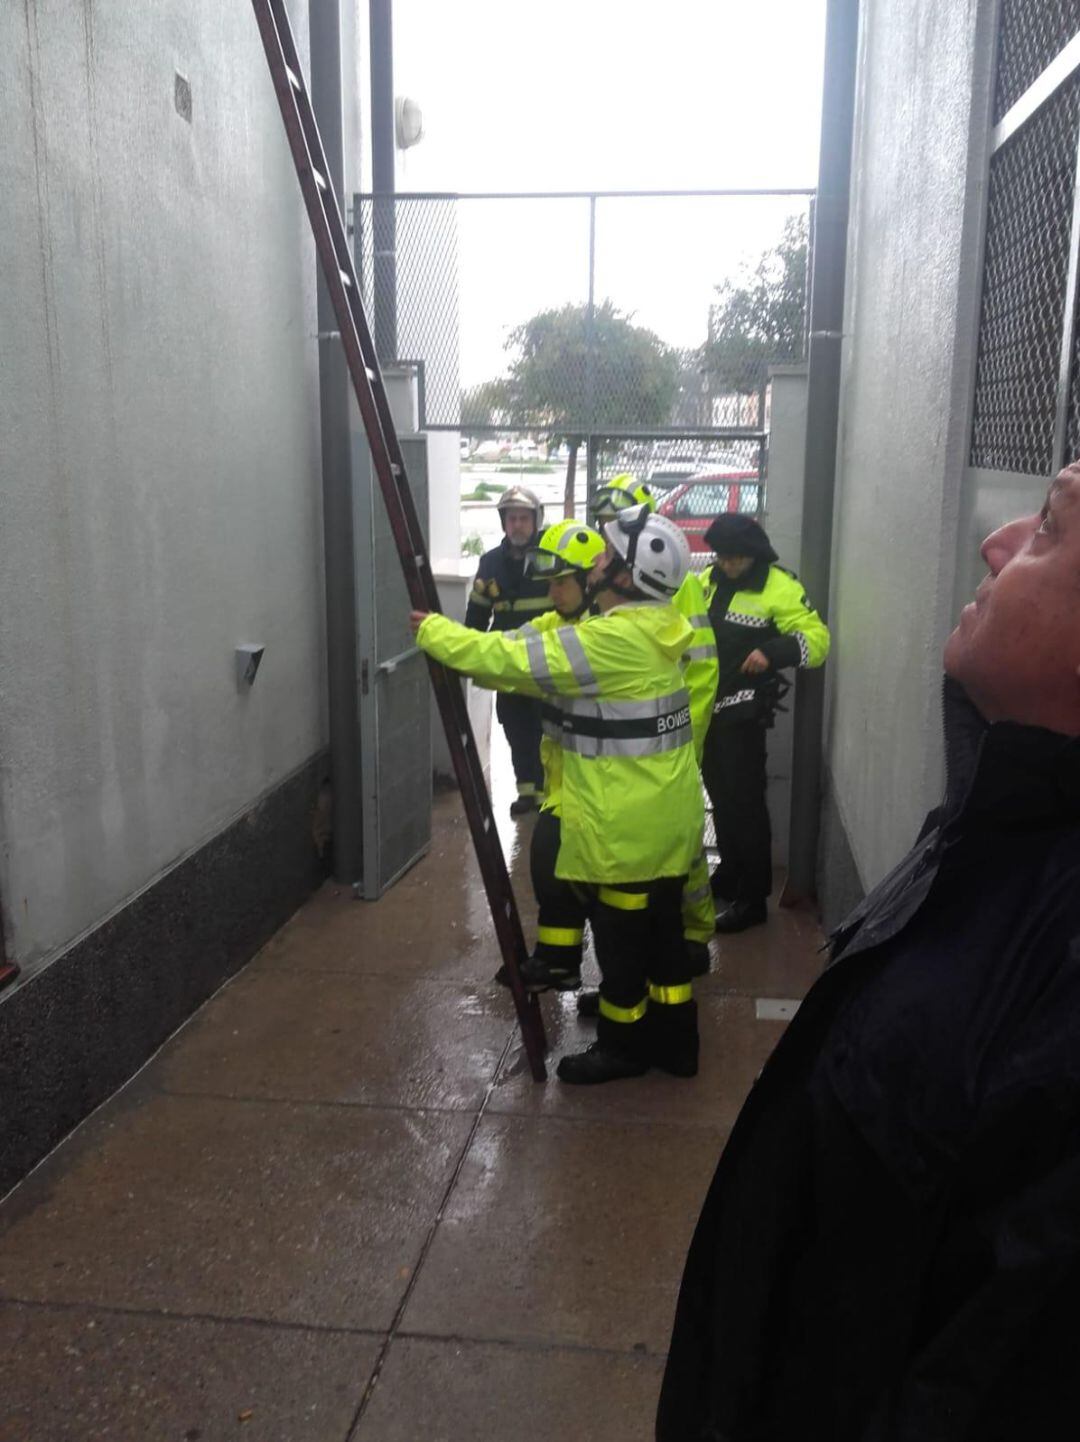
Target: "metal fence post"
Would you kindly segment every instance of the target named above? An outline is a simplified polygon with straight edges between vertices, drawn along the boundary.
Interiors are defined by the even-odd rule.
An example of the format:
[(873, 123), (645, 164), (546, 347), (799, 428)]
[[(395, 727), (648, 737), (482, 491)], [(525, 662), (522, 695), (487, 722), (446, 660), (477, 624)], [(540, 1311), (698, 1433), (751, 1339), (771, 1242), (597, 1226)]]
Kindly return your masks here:
[(397, 294), (395, 160), (395, 122), (393, 81), (392, 0), (370, 0), (371, 100), (371, 134), (373, 177), (372, 231), (373, 335), (377, 357), (384, 363), (397, 358)]
[(594, 432), (596, 334), (595, 327), (595, 283), (596, 195), (591, 193), (589, 200), (588, 300), (586, 309), (585, 404), (587, 458), (587, 492), (586, 511), (596, 488), (597, 478), (597, 459)]
[[(802, 542), (799, 573), (816, 605), (827, 614), (829, 592), (841, 371), (841, 354), (859, 19), (859, 0), (827, 0), (826, 55), (812, 282)], [(796, 682), (789, 837), (789, 872), (782, 903), (816, 895), (823, 778), (824, 673), (799, 670)]]

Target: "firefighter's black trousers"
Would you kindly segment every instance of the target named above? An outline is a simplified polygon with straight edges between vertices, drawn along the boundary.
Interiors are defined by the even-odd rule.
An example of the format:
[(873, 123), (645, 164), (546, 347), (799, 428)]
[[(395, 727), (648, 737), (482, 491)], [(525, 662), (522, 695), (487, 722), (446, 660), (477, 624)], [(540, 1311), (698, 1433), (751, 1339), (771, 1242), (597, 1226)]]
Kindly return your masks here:
[(720, 862), (712, 878), (714, 892), (728, 900), (743, 903), (763, 902), (772, 890), (771, 829), (766, 800), (766, 727), (757, 719), (710, 726), (702, 760), (702, 777), (713, 808)]
[(558, 878), (555, 869), (561, 838), (560, 821), (552, 811), (544, 811), (537, 817), (530, 844), (530, 873), (538, 908), (537, 940), (534, 954), (570, 973), (580, 970), (584, 929), (590, 905), (589, 889)]
[(681, 900), (684, 877), (597, 886), (590, 917), (601, 978), (597, 1040), (605, 1047), (642, 1060), (666, 1065), (698, 1051), (696, 1005), (692, 999), (692, 977), (682, 930)]
[(510, 748), (513, 768), (519, 795), (543, 795), (543, 770), (540, 757), (541, 721), (540, 702), (530, 697), (500, 692), (496, 699), (496, 715), (505, 732)]
[(696, 1062), (698, 1045), (696, 1005), (692, 998), (692, 976), (682, 925), (682, 877), (608, 886), (564, 881), (554, 874), (562, 832), (558, 817), (542, 811), (534, 829), (530, 855), (532, 881), (539, 908), (536, 954), (570, 972), (579, 968), (585, 920), (591, 923), (601, 977), (598, 1040), (606, 1047), (674, 1070)]

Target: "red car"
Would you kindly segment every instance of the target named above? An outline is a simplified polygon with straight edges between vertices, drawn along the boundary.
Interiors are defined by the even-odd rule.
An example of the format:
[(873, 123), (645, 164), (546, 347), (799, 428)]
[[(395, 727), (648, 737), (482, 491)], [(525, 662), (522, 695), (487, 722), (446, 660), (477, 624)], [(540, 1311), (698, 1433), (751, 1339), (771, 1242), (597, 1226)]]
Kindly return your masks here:
[(704, 533), (713, 519), (721, 513), (732, 512), (758, 516), (762, 505), (762, 488), (757, 470), (701, 473), (676, 486), (661, 499), (657, 508), (659, 513), (672, 519), (684, 532), (692, 552), (709, 554), (710, 550), (704, 539)]

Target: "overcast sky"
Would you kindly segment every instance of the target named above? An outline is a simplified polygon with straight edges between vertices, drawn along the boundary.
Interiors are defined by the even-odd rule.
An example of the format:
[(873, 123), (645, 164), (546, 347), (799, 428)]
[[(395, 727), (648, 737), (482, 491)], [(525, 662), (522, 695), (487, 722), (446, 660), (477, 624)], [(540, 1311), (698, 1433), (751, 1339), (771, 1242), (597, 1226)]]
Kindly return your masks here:
[[(399, 190), (555, 190), (813, 186), (816, 181), (825, 0), (529, 0), (394, 0), (395, 91), (420, 101), (426, 137), (399, 165)], [(786, 214), (803, 202), (680, 201), (601, 203), (597, 222), (597, 299), (608, 296), (674, 345), (700, 344), (713, 285), (773, 241)], [(499, 369), (507, 330), (546, 305), (584, 299), (587, 271), (587, 208), (567, 202), (502, 205), (474, 202), (460, 210), (462, 380), (469, 385)]]

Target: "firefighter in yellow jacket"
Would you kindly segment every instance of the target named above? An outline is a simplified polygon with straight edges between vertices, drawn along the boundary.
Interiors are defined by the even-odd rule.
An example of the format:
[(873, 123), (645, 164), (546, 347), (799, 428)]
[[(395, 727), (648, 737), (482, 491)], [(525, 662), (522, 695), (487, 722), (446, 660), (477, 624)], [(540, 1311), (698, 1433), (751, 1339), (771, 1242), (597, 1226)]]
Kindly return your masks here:
[(597, 1040), (587, 1051), (562, 1058), (557, 1073), (564, 1082), (590, 1084), (643, 1074), (651, 1064), (685, 1077), (697, 1073), (697, 1018), (679, 912), (683, 881), (699, 849), (703, 816), (699, 775), (694, 752), (689, 699), (680, 662), (692, 641), (693, 631), (670, 603), (685, 574), (690, 554), (679, 528), (642, 506), (623, 511), (605, 527), (606, 549), (589, 574), (589, 589), (600, 613), (571, 626), (502, 635), (473, 633), (444, 617), (414, 613), (418, 643), (430, 656), (491, 686), (541, 697), (558, 717), (562, 756), (560, 845), (554, 871), (559, 878), (588, 887), (594, 898), (590, 914), (602, 982)]
[[(579, 987), (584, 931), (592, 899), (587, 888), (555, 874), (561, 842), (562, 785), (563, 766), (561, 714), (551, 703), (540, 701), (543, 734), (539, 748), (545, 778), (541, 810), (530, 839), (530, 875), (538, 908), (536, 943), (532, 955), (523, 966), (523, 978), (529, 990), (574, 990)], [(547, 528), (528, 557), (529, 574), (547, 583), (552, 608), (512, 633), (519, 638), (578, 623), (595, 605), (589, 588), (589, 573), (605, 549), (605, 540), (596, 530), (572, 518), (558, 522)], [(495, 979), (505, 981), (505, 967), (501, 967)]]
[[(689, 568), (672, 602), (694, 631), (691, 644), (681, 659), (690, 699), (695, 752), (700, 765), (716, 697), (718, 680), (717, 651), (700, 576)], [(708, 947), (715, 927), (715, 910), (705, 852), (703, 845), (689, 871), (682, 899), (683, 929), (694, 975), (707, 973), (710, 963)], [(589, 507), (595, 525), (600, 528), (624, 509), (642, 504), (655, 511), (655, 499), (650, 488), (630, 473), (621, 473), (597, 488)], [(578, 1013), (589, 1016), (595, 1014), (592, 994), (585, 993), (579, 1000)]]

